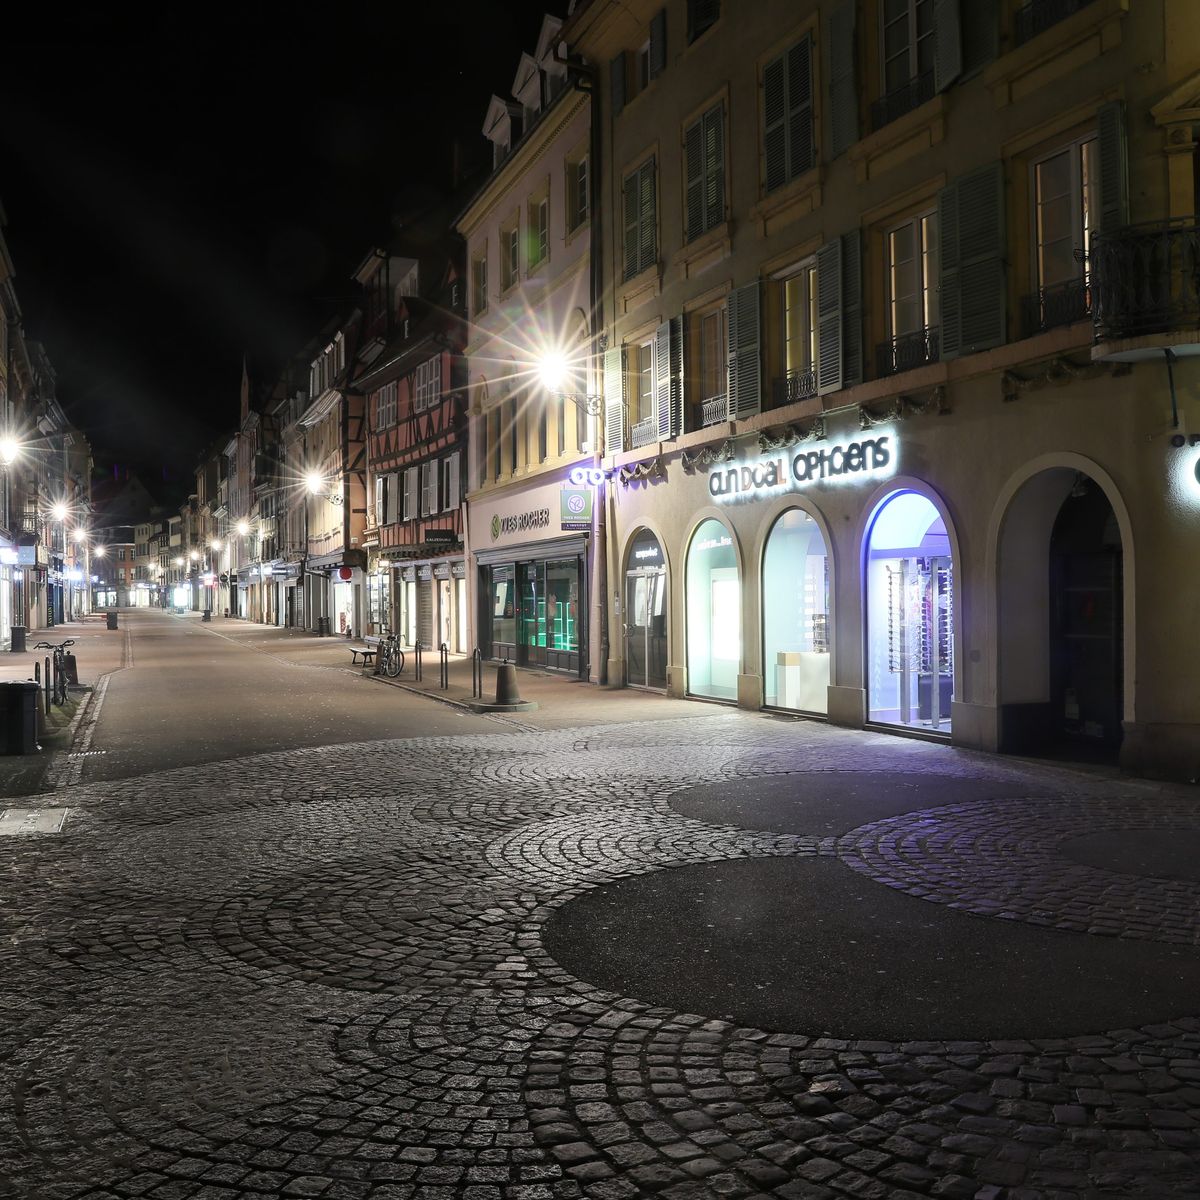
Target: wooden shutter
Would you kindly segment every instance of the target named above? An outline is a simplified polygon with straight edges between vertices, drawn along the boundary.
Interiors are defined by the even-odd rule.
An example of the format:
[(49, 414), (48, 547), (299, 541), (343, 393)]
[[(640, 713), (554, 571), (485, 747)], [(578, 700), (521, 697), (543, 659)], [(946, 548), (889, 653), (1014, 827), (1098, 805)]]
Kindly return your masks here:
[(710, 27), (718, 19), (720, 11), (720, 0), (688, 0), (688, 38), (689, 42), (693, 41)]
[(960, 14), (960, 0), (933, 0), (934, 34), (934, 66), (935, 88), (938, 92), (945, 91), (963, 72), (962, 38)]
[(704, 123), (702, 118), (687, 128), (684, 135), (684, 156), (686, 175), (685, 241), (692, 241), (703, 231), (704, 210)]
[(855, 67), (855, 18), (856, 0), (848, 0), (829, 15), (828, 34), (830, 69), (829, 87), (830, 133), (830, 149), (832, 158), (838, 156), (858, 140), (858, 97)]
[(650, 25), (649, 66), (649, 79), (657, 78), (665, 69), (667, 60), (666, 55), (666, 9), (662, 8), (652, 17)]
[(611, 60), (610, 67), (610, 99), (613, 118), (619, 117), (623, 110), (626, 100), (626, 54), (622, 52)]
[(386, 487), (386, 477), (378, 474), (375, 478), (375, 519), (373, 524), (377, 527), (385, 523)]
[(605, 454), (620, 454), (624, 448), (624, 374), (623, 349), (616, 348), (607, 350), (604, 357), (604, 390)]
[(812, 88), (812, 40), (807, 36), (787, 53), (787, 120), (788, 178), (793, 179), (811, 169), (814, 163)]
[(639, 172), (638, 193), (638, 242), (639, 246), (638, 261), (639, 270), (646, 270), (656, 262), (656, 194), (655, 160), (652, 158), (642, 166)]
[(400, 508), (401, 500), (399, 483), (401, 478), (398, 473), (390, 473), (387, 478), (386, 505), (387, 524), (395, 524), (400, 518)]
[(1004, 344), (1006, 336), (1006, 290), (1003, 167), (999, 162), (966, 174), (951, 182), (938, 196), (942, 333), (940, 355), (944, 359)]
[(1129, 223), (1126, 131), (1124, 102), (1118, 100), (1101, 105), (1098, 116), (1100, 164), (1100, 230), (1110, 232)]
[(842, 379), (842, 242), (839, 237), (821, 246), (816, 253), (817, 292), (818, 360), (817, 365), (818, 391), (821, 395), (838, 390), (843, 386)]
[(704, 231), (714, 228), (724, 220), (725, 188), (724, 168), (725, 160), (724, 137), (724, 108), (722, 102), (706, 113), (703, 119), (705, 164), (704, 220)]
[(862, 274), (861, 235), (857, 229), (842, 236), (842, 387), (848, 387), (861, 382), (863, 377), (862, 292)]
[(418, 514), (418, 470), (415, 466), (405, 469), (404, 476), (403, 520), (407, 521), (415, 518)]
[(787, 56), (782, 56), (768, 63), (764, 71), (763, 83), (764, 91), (764, 124), (763, 147), (765, 170), (765, 189), (768, 193), (787, 182), (790, 177), (787, 160), (788, 144), (787, 113), (788, 107), (786, 62)]
[(962, 75), (967, 76), (980, 70), (999, 55), (999, 0), (969, 0), (959, 8), (962, 55)]
[(625, 178), (623, 188), (624, 254), (624, 279), (630, 279), (639, 272), (639, 233), (638, 228), (639, 206), (639, 188), (640, 172), (636, 171)]
[(761, 411), (760, 316), (760, 282), (756, 281), (730, 292), (728, 303), (729, 368), (728, 373), (728, 412), (731, 420), (743, 419)]
[(454, 452), (447, 460), (447, 479), (446, 494), (443, 501), (443, 511), (452, 511), (458, 508), (461, 502), (461, 452)]
[(675, 317), (661, 324), (656, 330), (654, 362), (657, 435), (660, 440), (670, 439), (682, 432), (682, 317)]

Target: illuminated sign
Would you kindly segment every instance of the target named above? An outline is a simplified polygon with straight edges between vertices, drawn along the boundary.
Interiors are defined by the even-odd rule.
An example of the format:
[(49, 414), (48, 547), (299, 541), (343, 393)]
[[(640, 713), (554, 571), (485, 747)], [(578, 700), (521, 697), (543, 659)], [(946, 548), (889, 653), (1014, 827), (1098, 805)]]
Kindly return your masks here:
[(805, 487), (813, 483), (853, 481), (865, 476), (876, 476), (894, 471), (896, 454), (891, 435), (884, 434), (797, 452), (790, 460), (784, 456), (714, 469), (708, 475), (708, 490), (715, 499), (726, 503), (740, 498), (751, 499)]
[(491, 523), (491, 535), (493, 540), (497, 540), (500, 536), (546, 528), (551, 524), (550, 510), (547, 506), (517, 514), (502, 516), (494, 513)]
[(561, 528), (565, 531), (591, 530), (594, 492), (586, 487), (576, 489), (564, 489), (560, 496), (560, 516)]
[[(1193, 459), (1185, 459), (1181, 467), (1177, 469), (1180, 482), (1185, 492), (1190, 493), (1194, 496), (1200, 489), (1200, 455)], [(1194, 449), (1200, 446), (1200, 434), (1185, 435), (1177, 432), (1171, 436), (1169, 443), (1172, 448), (1177, 449), (1189, 448)]]
[(612, 473), (599, 468), (591, 467), (576, 466), (569, 471), (568, 476), (569, 481), (574, 487), (593, 486), (598, 486), (611, 477)]

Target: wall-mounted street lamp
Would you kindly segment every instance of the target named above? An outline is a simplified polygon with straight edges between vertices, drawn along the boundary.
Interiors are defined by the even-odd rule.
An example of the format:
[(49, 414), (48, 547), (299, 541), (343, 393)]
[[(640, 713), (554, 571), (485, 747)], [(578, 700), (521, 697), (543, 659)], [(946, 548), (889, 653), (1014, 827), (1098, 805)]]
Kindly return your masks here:
[(572, 375), (570, 364), (565, 356), (561, 352), (553, 351), (542, 356), (537, 365), (537, 371), (540, 382), (549, 392), (571, 402), (586, 412), (588, 416), (596, 417), (602, 412), (604, 401), (603, 395), (574, 392), (565, 388)]
[(20, 454), (21, 448), (20, 444), (16, 438), (7, 435), (0, 437), (0, 461), (6, 466), (10, 466)]

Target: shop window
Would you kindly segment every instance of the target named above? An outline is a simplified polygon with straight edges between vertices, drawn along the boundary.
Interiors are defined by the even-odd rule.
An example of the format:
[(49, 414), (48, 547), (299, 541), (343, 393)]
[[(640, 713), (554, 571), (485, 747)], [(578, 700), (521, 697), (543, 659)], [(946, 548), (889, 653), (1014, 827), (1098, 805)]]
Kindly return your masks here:
[(718, 520), (710, 519), (703, 522), (694, 533), (689, 547), (686, 573), (687, 663), (689, 692), (696, 696), (736, 701), (741, 655), (741, 636), (740, 579), (732, 536)]
[(880, 376), (907, 370), (938, 360), (940, 345), (939, 310), (939, 249), (936, 210), (930, 210), (913, 216), (887, 230), (885, 237), (888, 338), (877, 350), (877, 371)]
[(667, 581), (664, 556), (657, 538), (648, 530), (642, 529), (631, 544), (625, 579), (625, 617), (624, 621), (626, 681), (631, 686), (665, 689), (667, 685)]
[(684, 153), (686, 172), (685, 240), (691, 242), (725, 220), (725, 172), (724, 105), (720, 102), (684, 130)]
[(866, 552), (868, 683), (869, 714), (871, 721), (949, 733), (953, 680), (954, 602), (952, 557), (946, 527), (932, 501), (916, 492), (904, 491), (890, 495), (875, 515), (868, 534)]
[(491, 621), (491, 657), (507, 656), (515, 659), (517, 621), (514, 567), (491, 567), (489, 590), (489, 609)]
[(657, 254), (656, 213), (656, 173), (655, 160), (653, 156), (623, 178), (624, 279), (628, 280), (655, 264)]
[(830, 680), (829, 571), (827, 550), (822, 533), (813, 518), (801, 510), (789, 510), (777, 520), (769, 535), (763, 562), (762, 588), (763, 604), (763, 676), (764, 698), (766, 705), (825, 714)]

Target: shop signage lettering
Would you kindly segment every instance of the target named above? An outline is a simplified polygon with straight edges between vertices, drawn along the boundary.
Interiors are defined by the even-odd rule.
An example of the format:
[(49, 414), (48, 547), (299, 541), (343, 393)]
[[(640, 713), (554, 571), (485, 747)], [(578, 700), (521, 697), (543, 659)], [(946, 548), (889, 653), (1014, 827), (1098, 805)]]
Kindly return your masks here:
[(658, 560), (660, 557), (660, 551), (657, 546), (653, 546), (635, 550), (634, 554), (634, 558), (638, 560)]
[(494, 541), (503, 535), (510, 535), (549, 527), (551, 520), (549, 507), (545, 507), (518, 514), (505, 516), (493, 515), (491, 526), (491, 536)]
[(709, 492), (715, 499), (728, 500), (741, 496), (753, 497), (756, 493), (789, 489), (800, 485), (884, 472), (895, 463), (891, 435), (881, 435), (822, 448), (800, 451), (789, 461), (783, 457), (717, 469), (709, 473)]

